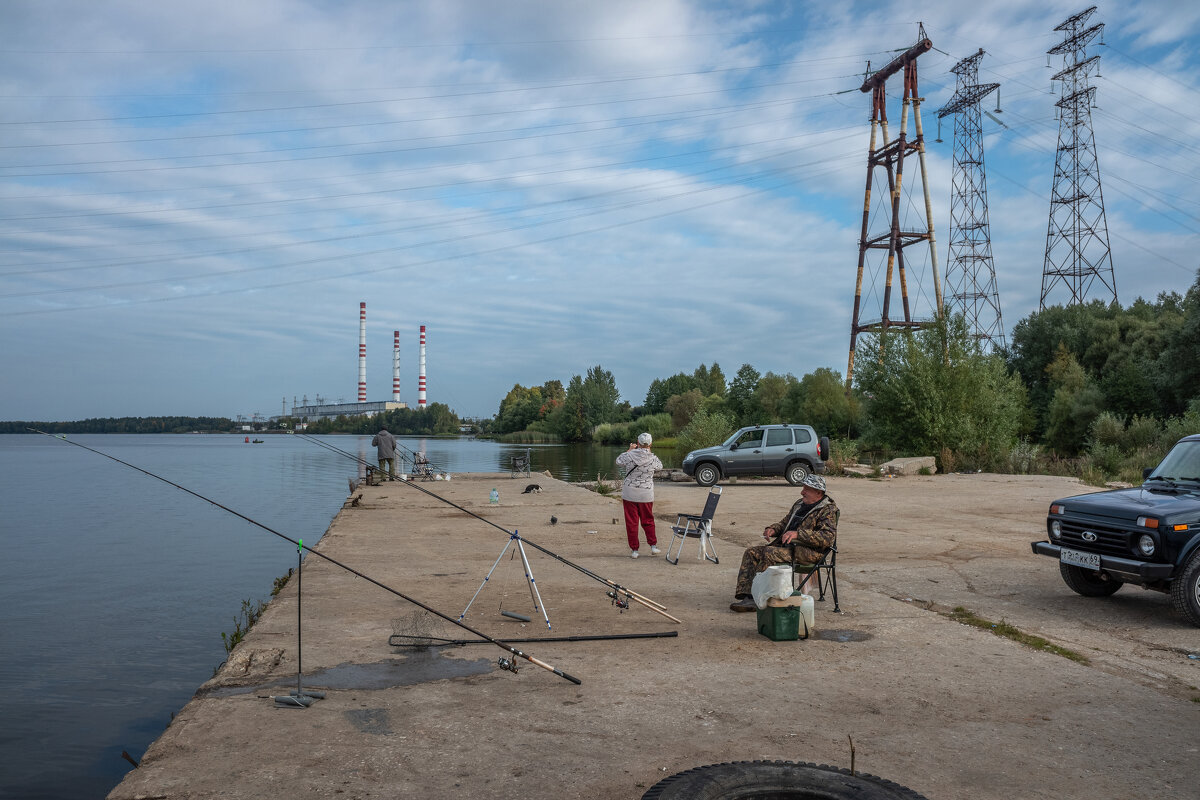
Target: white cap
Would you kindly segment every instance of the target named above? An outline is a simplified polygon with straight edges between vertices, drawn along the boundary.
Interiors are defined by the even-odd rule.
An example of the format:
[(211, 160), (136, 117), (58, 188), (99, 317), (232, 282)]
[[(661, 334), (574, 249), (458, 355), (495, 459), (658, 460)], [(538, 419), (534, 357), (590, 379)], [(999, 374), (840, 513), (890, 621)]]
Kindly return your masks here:
[(644, 445), (649, 446), (652, 442), (652, 436), (647, 432), (643, 432), (637, 437), (637, 441), (639, 445)]

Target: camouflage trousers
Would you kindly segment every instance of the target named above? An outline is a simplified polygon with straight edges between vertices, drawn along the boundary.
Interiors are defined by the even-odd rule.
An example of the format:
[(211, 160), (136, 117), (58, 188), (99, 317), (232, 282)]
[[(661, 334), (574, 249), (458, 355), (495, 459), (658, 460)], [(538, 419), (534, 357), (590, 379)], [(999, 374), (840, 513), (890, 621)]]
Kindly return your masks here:
[[(751, 588), (754, 577), (759, 573), (774, 565), (791, 564), (792, 552), (791, 547), (783, 547), (766, 544), (748, 548), (743, 554), (735, 591), (735, 598), (749, 597), (751, 593)], [(812, 565), (797, 562), (797, 568), (809, 569)]]

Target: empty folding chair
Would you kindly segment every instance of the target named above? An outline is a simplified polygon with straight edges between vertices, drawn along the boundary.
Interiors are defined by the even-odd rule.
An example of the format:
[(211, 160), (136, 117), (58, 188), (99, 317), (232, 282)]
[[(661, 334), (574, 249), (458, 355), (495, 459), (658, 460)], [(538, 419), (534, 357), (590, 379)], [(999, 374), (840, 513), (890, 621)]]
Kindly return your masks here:
[[(685, 540), (690, 537), (699, 539), (699, 552), (698, 559), (711, 561), (715, 564), (719, 563), (711, 538), (711, 524), (722, 490), (721, 486), (713, 486), (710, 491), (701, 515), (678, 514), (676, 523), (672, 528), (673, 533), (672, 540), (667, 549), (666, 560), (677, 565)], [(671, 550), (676, 547), (675, 555), (672, 559)]]
[(524, 455), (515, 455), (511, 457), (510, 468), (510, 477), (525, 476), (530, 476), (531, 452), (528, 448)]

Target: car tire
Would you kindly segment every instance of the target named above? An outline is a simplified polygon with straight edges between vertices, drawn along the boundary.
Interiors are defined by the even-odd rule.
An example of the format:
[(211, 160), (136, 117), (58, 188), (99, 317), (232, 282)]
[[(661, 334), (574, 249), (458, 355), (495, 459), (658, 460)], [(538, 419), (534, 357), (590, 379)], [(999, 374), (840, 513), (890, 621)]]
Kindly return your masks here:
[(810, 763), (779, 761), (741, 761), (697, 767), (666, 778), (653, 786), (643, 794), (642, 800), (734, 800), (758, 797), (789, 798), (822, 798), (826, 800), (925, 800), (924, 796), (891, 781), (861, 772), (852, 773), (847, 769)]
[(1123, 583), (1096, 571), (1086, 569), (1075, 565), (1060, 563), (1060, 573), (1067, 586), (1073, 591), (1080, 595), (1088, 597), (1101, 597), (1110, 596), (1120, 589)]
[(696, 467), (694, 475), (696, 482), (703, 487), (708, 487), (714, 485), (720, 478), (720, 471), (713, 463), (705, 462)]
[(807, 464), (800, 462), (794, 462), (788, 465), (785, 472), (785, 476), (790, 485), (797, 486), (801, 485), (805, 479), (811, 474)]
[(1195, 626), (1200, 626), (1200, 548), (1193, 552), (1177, 577), (1171, 583), (1171, 597), (1174, 608)]

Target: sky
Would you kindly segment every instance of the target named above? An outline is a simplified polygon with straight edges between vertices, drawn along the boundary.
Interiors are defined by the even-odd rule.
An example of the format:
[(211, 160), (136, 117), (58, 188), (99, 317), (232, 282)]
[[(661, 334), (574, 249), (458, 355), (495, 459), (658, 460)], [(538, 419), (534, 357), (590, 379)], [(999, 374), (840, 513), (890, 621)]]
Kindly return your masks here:
[[(391, 400), (393, 330), (401, 331), (401, 401), (417, 404), (419, 325), (427, 325), (428, 397), (466, 417), (493, 416), (507, 390), (582, 375), (595, 364), (613, 373), (623, 399), (640, 406), (651, 381), (717, 361), (729, 378), (743, 365), (799, 377), (823, 366), (846, 372), (867, 171), (870, 107), (862, 79), (917, 41), (921, 24), (934, 49), (918, 59), (928, 189), (940, 271), (947, 270), (954, 118), (936, 118), (956, 88), (951, 66), (983, 48), (978, 80), (1002, 84), (983, 104), (986, 187), (997, 291), (1007, 332), (1039, 306), (1057, 139), (1056, 26), (1088, 5), (1056, 0), (931, 0), (919, 6), (874, 2), (525, 1), (245, 0), (4, 0), (0, 10), (0, 363), (0, 420), (56, 420), (149, 415), (271, 416), (303, 399), (352, 402), (357, 398), (359, 302), (367, 302), (367, 396), (373, 401)], [(1187, 290), (1196, 279), (1199, 252), (1200, 5), (1146, 0), (1100, 5), (1090, 21), (1104, 23), (1092, 121), (1119, 302)], [(908, 278), (913, 317), (929, 318), (934, 308), (933, 270), (927, 247), (922, 261), (909, 252)], [(922, 173), (908, 161), (902, 227), (923, 225)], [(877, 268), (864, 276), (862, 320), (879, 319), (883, 277)], [(899, 132), (901, 81), (888, 81), (890, 134)]]

